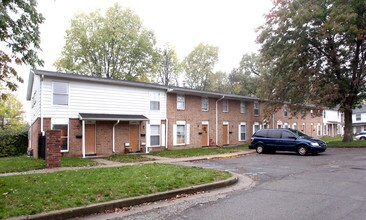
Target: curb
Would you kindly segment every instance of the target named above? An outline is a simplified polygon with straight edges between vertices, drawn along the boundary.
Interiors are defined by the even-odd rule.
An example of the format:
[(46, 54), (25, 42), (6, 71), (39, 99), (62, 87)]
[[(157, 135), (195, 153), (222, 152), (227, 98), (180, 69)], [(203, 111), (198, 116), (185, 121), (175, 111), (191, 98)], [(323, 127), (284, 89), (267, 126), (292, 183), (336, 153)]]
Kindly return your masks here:
[(81, 207), (71, 208), (32, 215), (22, 216), (11, 218), (11, 220), (30, 219), (40, 220), (53, 219), (66, 219), (84, 216), (116, 208), (127, 207), (155, 201), (163, 200), (174, 197), (180, 194), (189, 194), (202, 191), (206, 191), (218, 188), (229, 186), (237, 183), (239, 179), (238, 175), (234, 175), (234, 176), (226, 180), (219, 181), (217, 182), (188, 187), (164, 192), (155, 193), (153, 194), (117, 200), (95, 204), (85, 206)]

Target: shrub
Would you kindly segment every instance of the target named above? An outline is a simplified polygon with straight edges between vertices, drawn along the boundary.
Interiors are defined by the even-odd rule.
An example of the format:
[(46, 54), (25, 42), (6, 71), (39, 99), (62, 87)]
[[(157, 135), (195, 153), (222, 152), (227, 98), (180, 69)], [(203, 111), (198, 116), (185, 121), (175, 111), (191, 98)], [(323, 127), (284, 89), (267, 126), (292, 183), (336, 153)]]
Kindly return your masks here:
[(28, 140), (28, 130), (25, 126), (24, 128), (18, 129), (5, 129), (0, 131), (0, 157), (12, 156), (16, 156), (24, 154), (27, 152)]

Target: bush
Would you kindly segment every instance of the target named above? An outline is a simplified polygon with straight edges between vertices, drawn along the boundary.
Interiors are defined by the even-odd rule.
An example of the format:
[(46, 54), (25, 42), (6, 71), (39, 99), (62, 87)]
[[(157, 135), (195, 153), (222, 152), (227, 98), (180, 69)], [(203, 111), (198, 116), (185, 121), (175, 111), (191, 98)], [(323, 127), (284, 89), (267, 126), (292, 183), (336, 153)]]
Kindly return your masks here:
[(27, 152), (28, 140), (28, 132), (26, 128), (22, 128), (24, 129), (17, 129), (13, 130), (13, 129), (2, 130), (0, 133), (0, 157), (12, 156), (16, 156), (25, 154)]

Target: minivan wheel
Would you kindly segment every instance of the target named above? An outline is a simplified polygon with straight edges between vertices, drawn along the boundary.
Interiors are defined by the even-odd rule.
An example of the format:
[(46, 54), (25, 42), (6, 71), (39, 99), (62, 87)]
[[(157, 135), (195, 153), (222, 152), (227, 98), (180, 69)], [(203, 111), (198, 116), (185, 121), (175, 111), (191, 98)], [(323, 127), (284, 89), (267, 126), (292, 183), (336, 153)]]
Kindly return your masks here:
[(258, 144), (256, 148), (256, 151), (258, 154), (262, 154), (264, 150), (264, 149), (262, 144)]
[(360, 140), (365, 140), (366, 138), (362, 136), (361, 138), (360, 136)]
[(306, 155), (307, 153), (307, 148), (304, 146), (300, 146), (297, 151), (298, 154), (302, 156)]

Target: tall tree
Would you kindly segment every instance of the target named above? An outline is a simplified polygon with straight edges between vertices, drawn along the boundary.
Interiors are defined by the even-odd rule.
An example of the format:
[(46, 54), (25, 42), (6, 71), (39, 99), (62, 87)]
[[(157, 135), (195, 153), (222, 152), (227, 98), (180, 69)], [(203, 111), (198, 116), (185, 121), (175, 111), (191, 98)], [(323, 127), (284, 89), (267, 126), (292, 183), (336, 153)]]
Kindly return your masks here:
[(267, 96), (269, 100), (284, 101), (291, 101), (291, 103), (310, 103), (332, 107), (338, 105), (345, 115), (345, 132), (343, 141), (352, 141), (352, 109), (359, 105), (361, 101), (365, 99), (366, 92), (365, 83), (365, 59), (366, 55), (365, 44), (366, 20), (366, 0), (315, 0), (311, 1), (305, 0), (276, 0), (271, 10), (266, 16), (266, 22), (260, 29), (258, 40), (262, 45), (261, 54), (267, 66), (271, 67), (271, 76), (267, 83)]
[[(43, 61), (37, 56), (37, 52), (40, 48), (40, 37), (39, 26), (44, 20), (42, 14), (38, 13), (36, 9), (37, 4), (37, 0), (2, 0), (0, 3), (0, 46), (1, 44), (0, 53), (0, 86), (6, 87), (12, 91), (17, 91), (17, 82), (23, 83), (23, 79), (19, 75), (15, 69), (15, 66), (24, 64), (32, 66), (33, 69), (38, 65), (43, 65)], [(2, 98), (5, 98), (6, 93), (0, 92)]]
[(62, 52), (61, 58), (54, 63), (57, 69), (63, 71), (79, 73), (88, 75), (130, 80), (139, 81), (148, 81), (149, 73), (154, 73), (157, 61), (157, 52), (155, 48), (155, 38), (153, 33), (144, 27), (140, 18), (129, 9), (123, 9), (118, 3), (108, 9), (105, 16), (101, 15), (100, 11), (98, 10), (89, 14), (78, 14), (71, 21), (71, 25), (70, 29), (66, 31), (66, 43)]
[(185, 78), (185, 82), (187, 86), (194, 89), (207, 90), (209, 81), (209, 77), (213, 74), (213, 70), (215, 65), (218, 61), (218, 47), (213, 46), (201, 43), (197, 46), (194, 49), (183, 61), (183, 67), (185, 71), (186, 76)]
[(260, 63), (259, 55), (253, 53), (251, 54), (244, 54), (241, 60), (238, 68), (234, 68), (229, 75), (229, 82), (231, 86), (233, 93), (243, 95), (258, 95), (260, 87), (258, 86), (258, 82), (262, 72), (263, 72), (263, 68)]
[(158, 69), (158, 80), (157, 78), (158, 83), (160, 83), (164, 85), (178, 85), (178, 75), (181, 69), (181, 67), (174, 49), (168, 45), (166, 45), (164, 49), (160, 52), (160, 57)]
[(208, 80), (208, 85), (206, 89), (206, 90), (211, 91), (217, 92), (230, 93), (231, 91), (231, 86), (230, 86), (228, 77), (226, 73), (222, 71), (217, 71), (212, 74), (209, 75)]

